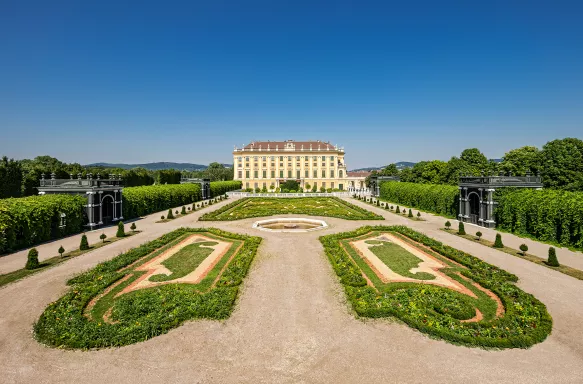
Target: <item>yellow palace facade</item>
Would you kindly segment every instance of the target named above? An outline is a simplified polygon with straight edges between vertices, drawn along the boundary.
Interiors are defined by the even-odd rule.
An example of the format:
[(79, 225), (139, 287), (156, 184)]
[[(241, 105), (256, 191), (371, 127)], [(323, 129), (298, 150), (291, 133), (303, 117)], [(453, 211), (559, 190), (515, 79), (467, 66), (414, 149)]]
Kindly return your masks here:
[(349, 186), (349, 182), (344, 159), (344, 148), (332, 145), (328, 142), (316, 141), (305, 141), (299, 142), (291, 140), (285, 141), (264, 141), (252, 142), (240, 148), (235, 147), (233, 153), (234, 179), (242, 182), (243, 188), (263, 189), (272, 190), (289, 180), (297, 181), (304, 190), (316, 188), (319, 192), (320, 188), (347, 190)]

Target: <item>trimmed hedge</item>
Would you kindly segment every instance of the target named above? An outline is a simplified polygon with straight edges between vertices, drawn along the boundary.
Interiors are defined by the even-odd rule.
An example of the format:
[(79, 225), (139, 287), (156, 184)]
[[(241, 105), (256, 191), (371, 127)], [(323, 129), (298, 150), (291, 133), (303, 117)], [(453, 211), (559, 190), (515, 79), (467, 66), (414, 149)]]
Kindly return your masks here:
[[(224, 319), (230, 316), (233, 309), (239, 286), (246, 275), (262, 238), (240, 235), (209, 228), (205, 229), (180, 228), (157, 239), (132, 249), (77, 276), (67, 282), (72, 287), (64, 296), (49, 305), (34, 326), (35, 337), (41, 342), (53, 347), (82, 349), (121, 346), (143, 341), (165, 333), (186, 321), (195, 318)], [(118, 302), (125, 314), (125, 318), (113, 323), (90, 320), (84, 313), (85, 308), (91, 300), (124, 276), (129, 271), (121, 269), (155, 252), (161, 252), (163, 247), (175, 241), (186, 233), (208, 232), (221, 237), (245, 241), (242, 246), (223, 272), (215, 287), (201, 293), (191, 284), (171, 284), (140, 290), (127, 295)]]
[[(43, 242), (80, 232), (85, 224), (84, 213), (84, 206), (87, 200), (81, 196), (54, 194), (56, 195), (44, 195), (19, 198), (0, 199), (0, 254), (13, 251)], [(65, 214), (65, 226), (61, 228), (61, 212)]]
[(123, 208), (124, 218), (128, 219), (147, 215), (156, 212), (198, 201), (202, 198), (200, 186), (197, 184), (168, 184), (162, 185), (131, 187), (123, 189)]
[(520, 236), (525, 236), (544, 241), (577, 248), (583, 248), (583, 192), (571, 192), (547, 189), (542, 190), (505, 188), (496, 192), (495, 199), (498, 204), (495, 212), (496, 228), (514, 233)]
[[(546, 339), (552, 329), (552, 319), (543, 303), (513, 284), (518, 280), (516, 276), (463, 252), (443, 244), (420, 233), (403, 226), (378, 226), (374, 227), (363, 227), (355, 231), (336, 234), (320, 237), (326, 253), (345, 288), (346, 293), (358, 315), (368, 317), (381, 317), (394, 316), (422, 332), (455, 343), (477, 347), (510, 348), (527, 348)], [(433, 251), (466, 267), (462, 274), (494, 293), (501, 299), (505, 309), (505, 314), (498, 318), (473, 322), (463, 322), (457, 319), (462, 315), (467, 317), (464, 306), (470, 302), (454, 302), (455, 296), (445, 288), (427, 286), (423, 284), (397, 283), (384, 284), (376, 289), (365, 284), (361, 270), (342, 247), (340, 241), (365, 235), (374, 231), (389, 231), (398, 233), (429, 248)]]
[(395, 203), (401, 204), (437, 214), (453, 217), (457, 216), (459, 205), (459, 191), (458, 187), (449, 185), (425, 184), (421, 184), (404, 182), (383, 182), (380, 187), (380, 198)]
[(237, 181), (231, 180), (233, 181), (219, 181), (210, 183), (210, 187), (211, 197), (216, 197), (224, 194), (229, 191), (241, 189), (242, 185), (242, 181)]

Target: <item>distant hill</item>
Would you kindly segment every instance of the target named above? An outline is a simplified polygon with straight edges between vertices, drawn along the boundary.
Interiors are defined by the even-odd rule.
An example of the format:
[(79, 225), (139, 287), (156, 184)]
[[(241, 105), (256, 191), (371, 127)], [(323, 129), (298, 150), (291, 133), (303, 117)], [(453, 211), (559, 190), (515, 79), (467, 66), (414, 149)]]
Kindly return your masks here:
[[(413, 167), (416, 163), (412, 162), (401, 161), (396, 163), (395, 164), (398, 170), (400, 170)], [(384, 169), (387, 165), (380, 167), (368, 167), (356, 169), (351, 170), (355, 172), (362, 171), (367, 171), (380, 170)]]
[[(139, 167), (154, 171), (159, 170), (163, 170), (172, 169), (188, 171), (203, 170), (209, 166), (207, 165), (188, 163), (160, 162), (140, 164), (107, 163), (101, 162), (84, 165), (86, 167), (96, 167), (113, 168), (130, 169)], [(222, 164), (226, 167), (232, 168), (232, 164)]]

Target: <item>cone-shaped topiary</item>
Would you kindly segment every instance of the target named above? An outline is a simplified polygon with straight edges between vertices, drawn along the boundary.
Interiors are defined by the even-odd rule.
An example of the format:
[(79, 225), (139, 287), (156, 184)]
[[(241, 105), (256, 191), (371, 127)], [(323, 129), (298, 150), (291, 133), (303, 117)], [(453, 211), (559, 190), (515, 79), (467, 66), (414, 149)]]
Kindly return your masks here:
[(498, 248), (503, 248), (504, 246), (502, 242), (501, 234), (497, 233), (496, 236), (495, 242), (493, 246), (493, 247)]
[(412, 211), (409, 207), (408, 216), (408, 217), (412, 218), (413, 216)]
[(192, 205), (192, 211), (196, 211), (196, 205), (194, 202)]
[(116, 237), (125, 237), (125, 229), (124, 225), (122, 221), (119, 221), (118, 223), (118, 227), (116, 235)]
[(186, 208), (187, 207), (183, 206), (181, 212), (182, 215), (185, 215), (186, 213)]
[(466, 235), (464, 224), (464, 223), (460, 221), (458, 227), (458, 234), (461, 235)]
[(550, 247), (548, 253), (548, 258), (547, 263), (549, 266), (558, 267), (560, 266), (556, 255), (556, 251), (554, 247)]
[(65, 251), (64, 247), (61, 245), (58, 250), (58, 254), (59, 253), (62, 258), (63, 256), (63, 254)]
[(396, 208), (396, 213), (400, 213), (400, 209), (398, 205)]
[(417, 213), (417, 218), (420, 218), (421, 216), (420, 212)]
[(81, 240), (79, 249), (82, 250), (88, 250), (89, 248), (88, 239), (87, 241), (87, 236), (84, 234), (83, 233)]
[(168, 210), (167, 219), (174, 219), (174, 216), (171, 209)]
[(25, 269), (30, 270), (35, 269), (40, 267), (40, 266), (38, 258), (38, 251), (35, 249), (37, 248), (33, 248), (29, 250), (28, 255), (27, 262), (25, 266)]
[(135, 232), (137, 228), (136, 224), (134, 223), (136, 222), (132, 223), (131, 227), (129, 228), (133, 231), (131, 232)]
[(525, 256), (527, 251), (528, 251), (528, 246), (525, 244), (521, 244), (520, 247), (519, 247), (522, 252), (523, 256)]

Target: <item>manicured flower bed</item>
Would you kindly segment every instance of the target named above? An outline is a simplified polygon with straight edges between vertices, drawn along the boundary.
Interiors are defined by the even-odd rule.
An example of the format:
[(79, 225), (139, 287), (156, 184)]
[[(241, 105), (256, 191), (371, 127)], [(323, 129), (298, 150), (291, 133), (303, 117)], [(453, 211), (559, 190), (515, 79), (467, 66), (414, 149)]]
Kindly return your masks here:
[[(552, 320), (544, 305), (533, 296), (523, 291), (515, 285), (517, 277), (464, 252), (455, 249), (403, 226), (362, 227), (355, 231), (320, 237), (326, 253), (340, 279), (357, 314), (364, 317), (397, 317), (408, 325), (434, 337), (454, 343), (477, 347), (510, 348), (526, 348), (542, 341), (551, 333)], [(405, 282), (393, 282), (383, 283), (367, 263), (349, 244), (352, 240), (373, 237), (381, 233), (391, 233), (427, 253), (447, 266), (440, 271), (456, 283), (461, 284), (477, 297), (472, 297), (442, 286)], [(495, 295), (504, 307), (502, 314), (497, 313)], [(484, 317), (472, 321), (478, 310)], [(483, 290), (472, 284), (477, 283)]]
[(198, 220), (205, 221), (226, 221), (237, 220), (254, 217), (260, 217), (284, 214), (301, 214), (317, 216), (333, 217), (350, 220), (384, 220), (383, 217), (367, 210), (346, 202), (338, 198), (332, 197), (309, 197), (305, 198), (246, 198), (237, 200), (214, 211), (205, 214)]
[[(61, 298), (48, 306), (34, 327), (35, 336), (39, 341), (52, 347), (75, 348), (82, 349), (121, 346), (139, 342), (167, 332), (185, 321), (197, 318), (226, 319), (233, 309), (239, 286), (245, 276), (261, 240), (260, 238), (234, 234), (214, 229), (201, 229), (181, 228), (103, 263), (69, 281), (70, 291)], [(223, 255), (203, 279), (195, 284), (175, 283), (154, 286), (117, 295), (141, 277), (144, 272), (137, 272), (136, 268), (179, 243), (192, 234), (199, 234), (215, 239), (232, 243), (227, 254)], [(179, 270), (188, 266), (189, 260), (183, 260), (175, 273), (181, 276), (189, 271)]]

